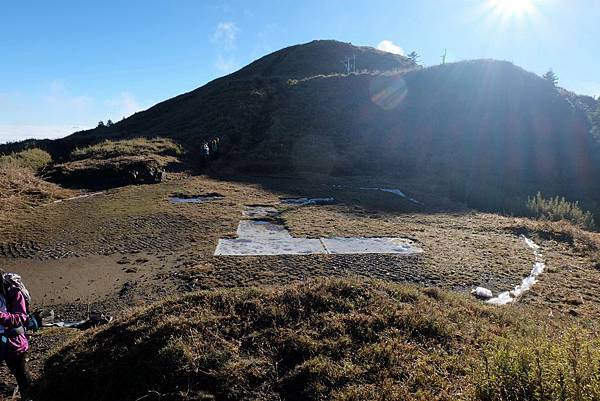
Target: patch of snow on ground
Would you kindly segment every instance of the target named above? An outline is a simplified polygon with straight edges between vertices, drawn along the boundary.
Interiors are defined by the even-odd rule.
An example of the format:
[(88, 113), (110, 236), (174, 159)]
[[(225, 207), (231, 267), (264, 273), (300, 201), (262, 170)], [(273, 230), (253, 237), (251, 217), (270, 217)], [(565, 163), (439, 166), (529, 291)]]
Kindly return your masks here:
[(386, 188), (366, 187), (361, 187), (360, 190), (363, 190), (378, 191), (390, 193), (404, 198), (416, 204), (420, 204), (421, 203), (413, 198), (409, 197), (403, 192), (399, 189)]
[(528, 276), (522, 280), (521, 284), (516, 286), (513, 290), (500, 293), (497, 297), (489, 299), (487, 302), (495, 305), (506, 305), (515, 302), (521, 295), (530, 290), (533, 285), (537, 282), (537, 278), (542, 274), (545, 268), (545, 263), (542, 255), (540, 251), (540, 246), (530, 239), (521, 234), (521, 239), (523, 239), (527, 246), (534, 251), (535, 261), (533, 268)]
[(207, 196), (187, 197), (183, 197), (171, 196), (173, 197), (169, 197), (170, 202), (174, 204), (180, 204), (191, 203), (193, 204), (204, 203), (216, 200), (223, 199), (223, 197), (219, 196)]
[(97, 192), (79, 195), (74, 197), (54, 201), (53, 203), (59, 203), (63, 202), (68, 201), (83, 199), (99, 195), (106, 193), (103, 191), (99, 191), (101, 192)]
[(281, 201), (282, 204), (294, 205), (303, 206), (308, 205), (312, 205), (329, 204), (335, 202), (335, 199), (331, 197), (321, 198), (309, 198), (304, 197), (300, 198), (282, 198)]

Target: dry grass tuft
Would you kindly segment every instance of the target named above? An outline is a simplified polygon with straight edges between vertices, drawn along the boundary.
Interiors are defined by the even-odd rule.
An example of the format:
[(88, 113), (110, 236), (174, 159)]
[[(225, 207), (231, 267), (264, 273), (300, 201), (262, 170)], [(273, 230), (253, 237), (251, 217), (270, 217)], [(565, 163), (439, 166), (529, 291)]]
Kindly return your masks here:
[(116, 141), (106, 140), (98, 144), (79, 149), (75, 149), (71, 154), (71, 160), (79, 160), (91, 158), (96, 159), (106, 159), (118, 157), (130, 156), (160, 155), (177, 157), (183, 155), (183, 148), (169, 139), (161, 138), (145, 139), (147, 138), (136, 138), (134, 139), (120, 140)]
[(534, 234), (542, 239), (551, 239), (560, 242), (566, 243), (573, 247), (575, 251), (582, 255), (589, 256), (591, 260), (595, 260), (599, 262), (598, 266), (600, 267), (600, 233), (588, 231), (573, 223), (566, 220), (556, 221), (519, 219), (517, 224), (513, 229), (519, 232), (521, 231)]
[(72, 191), (64, 189), (54, 184), (49, 183), (37, 177), (35, 173), (41, 170), (51, 162), (51, 158), (48, 153), (39, 149), (30, 149), (21, 152), (0, 157), (0, 211), (0, 222), (5, 223), (11, 219), (17, 211), (59, 199), (63, 199), (73, 195)]
[(553, 340), (537, 337), (533, 334), (527, 337), (518, 337), (495, 342), (494, 347), (485, 352), (484, 362), (482, 369), (485, 373), (477, 385), (476, 395), (478, 400), (487, 401), (522, 400), (541, 401), (575, 400), (588, 401), (600, 399), (600, 343), (597, 338), (590, 338), (584, 334), (568, 330), (561, 338)]
[(33, 148), (16, 153), (0, 156), (0, 170), (15, 168), (28, 168), (35, 172), (39, 171), (52, 162), (52, 158), (51, 155), (45, 151), (37, 148)]
[(111, 326), (75, 340), (49, 358), (42, 381), (37, 386), (38, 399), (134, 400), (159, 396), (164, 400), (239, 400), (243, 399), (264, 400), (422, 400), (429, 399), (450, 400), (474, 394), (472, 368), (477, 366), (477, 349), (489, 333), (501, 333), (508, 327), (518, 325), (518, 318), (504, 309), (494, 309), (442, 291), (425, 289), (412, 286), (351, 279), (321, 279), (291, 286), (202, 292), (167, 301), (133, 312)]

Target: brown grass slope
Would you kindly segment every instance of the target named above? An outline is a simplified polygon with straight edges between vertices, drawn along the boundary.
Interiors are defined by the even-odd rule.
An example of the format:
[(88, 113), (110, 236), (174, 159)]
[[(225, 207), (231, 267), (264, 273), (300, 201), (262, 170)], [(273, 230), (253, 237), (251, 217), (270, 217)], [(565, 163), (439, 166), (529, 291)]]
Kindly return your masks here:
[(40, 399), (135, 400), (146, 395), (161, 394), (161, 400), (215, 399), (220, 400), (274, 400), (447, 399), (462, 393), (467, 384), (468, 364), (480, 325), (497, 330), (513, 318), (436, 291), (370, 282), (324, 280), (290, 287), (203, 292), (167, 301), (124, 318), (108, 328), (78, 339), (49, 359), (43, 381), (38, 389)]
[[(526, 315), (507, 308), (492, 308), (438, 290), (372, 281), (322, 279), (285, 287), (202, 292), (168, 300), (126, 316), (107, 328), (77, 338), (51, 356), (36, 390), (37, 400), (200, 400), (422, 400), (479, 399), (484, 400), (517, 399), (559, 399), (561, 390), (569, 398), (579, 392), (598, 396), (598, 378), (592, 374), (598, 363), (598, 353), (583, 336), (567, 337), (557, 342), (543, 342), (527, 331)], [(573, 346), (580, 347), (571, 355), (579, 360), (575, 374), (569, 360), (559, 359)], [(535, 359), (538, 351), (550, 355), (546, 361)], [(548, 381), (561, 375), (564, 380), (563, 386)], [(536, 376), (536, 362), (545, 374)]]
[(591, 135), (587, 115), (545, 81), (507, 62), (481, 60), (440, 66), (400, 74), (318, 78), (289, 86), (277, 113), (277, 118), (251, 156), (235, 155), (241, 166), (269, 171), (290, 167), (300, 170), (350, 175), (360, 172), (405, 177), (437, 177), (451, 188), (455, 197), (478, 207), (492, 204), (503, 207), (505, 202), (519, 195), (518, 204), (524, 204), (526, 194), (534, 195), (538, 189), (548, 194), (562, 194), (573, 200), (582, 199), (592, 200), (600, 198), (599, 185), (598, 144)]
[[(509, 63), (490, 60), (469, 61), (419, 69), (404, 58), (370, 48), (357, 47), (334, 41), (317, 41), (280, 50), (264, 57), (237, 72), (192, 91), (161, 103), (112, 126), (78, 133), (59, 141), (44, 143), (59, 160), (74, 148), (112, 139), (161, 136), (175, 139), (186, 147), (190, 157), (198, 156), (201, 142), (216, 135), (222, 138), (222, 159), (213, 169), (221, 173), (297, 173), (306, 171), (340, 175), (418, 176), (425, 180), (434, 178), (444, 183), (452, 197), (475, 207), (520, 212), (528, 197), (540, 191), (549, 196), (560, 195), (598, 213), (600, 194), (600, 149), (591, 132), (593, 101), (553, 87), (548, 82)], [(345, 54), (357, 56), (357, 68), (367, 73), (345, 75), (341, 60)]]
[(278, 97), (276, 86), (290, 78), (302, 78), (321, 74), (342, 73), (346, 71), (342, 61), (348, 56), (357, 55), (357, 69), (368, 71), (389, 71), (416, 67), (414, 63), (405, 57), (383, 52), (369, 47), (359, 47), (346, 43), (330, 40), (312, 42), (302, 45), (292, 46), (275, 52), (264, 57), (235, 73), (215, 80), (202, 87), (160, 103), (145, 111), (138, 113), (112, 126), (76, 133), (65, 139), (54, 141), (29, 141), (0, 147), (0, 153), (34, 144), (48, 149), (58, 159), (66, 158), (75, 147), (82, 147), (112, 138), (132, 138), (142, 136), (151, 138), (159, 136), (173, 138), (186, 142), (193, 147), (211, 137), (218, 136), (240, 140), (242, 145), (260, 141), (260, 133), (267, 129), (271, 122), (271, 110), (277, 107)]
[(47, 182), (38, 177), (36, 173), (44, 168), (52, 161), (48, 153), (39, 149), (30, 149), (25, 151), (4, 156), (0, 156), (0, 224), (6, 224), (13, 216), (17, 212), (55, 200), (62, 199), (72, 196), (73, 192)]

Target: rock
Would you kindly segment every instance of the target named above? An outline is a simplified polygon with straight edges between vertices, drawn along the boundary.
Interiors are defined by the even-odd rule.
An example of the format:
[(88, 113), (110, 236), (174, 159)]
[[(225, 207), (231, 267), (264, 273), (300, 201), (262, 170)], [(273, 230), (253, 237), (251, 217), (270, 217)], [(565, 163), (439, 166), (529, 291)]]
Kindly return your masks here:
[(482, 287), (477, 287), (471, 291), (471, 294), (480, 299), (484, 299), (485, 300), (490, 299), (494, 296), (493, 295), (492, 291), (486, 288)]

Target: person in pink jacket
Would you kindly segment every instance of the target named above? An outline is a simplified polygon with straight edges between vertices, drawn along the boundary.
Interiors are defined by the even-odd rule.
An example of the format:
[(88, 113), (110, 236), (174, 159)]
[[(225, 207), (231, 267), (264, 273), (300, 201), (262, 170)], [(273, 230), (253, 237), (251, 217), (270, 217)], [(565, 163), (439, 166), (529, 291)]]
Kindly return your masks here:
[(0, 271), (1, 282), (0, 287), (0, 355), (1, 360), (5, 361), (7, 366), (16, 379), (21, 397), (25, 398), (31, 383), (31, 377), (26, 366), (26, 354), (29, 349), (29, 342), (26, 333), (27, 322), (28, 318), (26, 300), (20, 289), (4, 279), (4, 272)]

